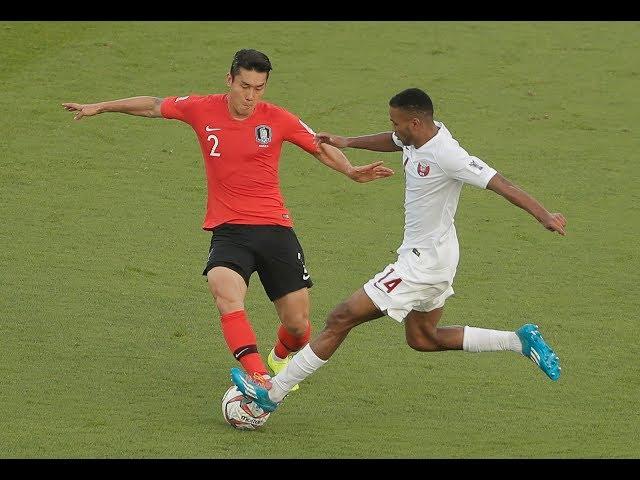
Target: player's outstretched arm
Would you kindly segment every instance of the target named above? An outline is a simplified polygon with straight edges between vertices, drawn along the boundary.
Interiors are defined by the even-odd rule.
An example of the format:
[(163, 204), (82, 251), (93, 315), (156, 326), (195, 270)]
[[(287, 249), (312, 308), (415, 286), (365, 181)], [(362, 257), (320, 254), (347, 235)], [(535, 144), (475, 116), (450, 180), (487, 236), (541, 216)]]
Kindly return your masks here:
[(557, 232), (562, 235), (565, 235), (566, 218), (560, 213), (551, 213), (546, 210), (543, 205), (525, 191), (515, 185), (498, 173), (496, 173), (489, 181), (486, 188), (494, 191), (502, 196), (515, 205), (527, 211), (539, 221), (548, 230)]
[(381, 152), (393, 152), (402, 150), (402, 148), (397, 146), (392, 139), (392, 132), (386, 132), (370, 135), (354, 137), (347, 137), (339, 136), (324, 132), (319, 132), (315, 137), (316, 144), (328, 144), (340, 148), (355, 148)]
[(376, 162), (362, 166), (353, 166), (344, 154), (338, 148), (324, 143), (319, 143), (319, 152), (315, 153), (316, 158), (329, 167), (344, 174), (355, 181), (361, 183), (391, 176), (394, 172), (390, 169), (384, 166), (382, 161)]
[(162, 102), (162, 98), (147, 96), (140, 96), (123, 99), (90, 104), (68, 103), (62, 103), (63, 108), (67, 110), (75, 113), (74, 119), (79, 120), (84, 117), (91, 116), (106, 112), (114, 112), (132, 115), (156, 118), (157, 117), (162, 117), (160, 106)]

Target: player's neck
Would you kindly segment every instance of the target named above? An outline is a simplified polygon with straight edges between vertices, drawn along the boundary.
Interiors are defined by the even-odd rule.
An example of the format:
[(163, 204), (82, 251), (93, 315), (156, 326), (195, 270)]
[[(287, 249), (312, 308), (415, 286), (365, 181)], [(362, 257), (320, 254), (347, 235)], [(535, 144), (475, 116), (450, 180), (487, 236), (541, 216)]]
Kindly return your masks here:
[(245, 120), (250, 117), (252, 116), (255, 111), (255, 106), (249, 113), (245, 114), (237, 111), (234, 107), (230, 99), (231, 98), (227, 98), (227, 103), (228, 111), (231, 117), (236, 120)]
[(425, 127), (424, 131), (421, 131), (415, 140), (413, 144), (414, 144), (415, 148), (420, 148), (423, 146), (437, 134), (440, 128), (432, 122), (430, 126)]
[(229, 104), (228, 109), (229, 113), (232, 118), (236, 120), (245, 120), (250, 117), (253, 113), (253, 110), (249, 113), (245, 115), (238, 112), (230, 105)]

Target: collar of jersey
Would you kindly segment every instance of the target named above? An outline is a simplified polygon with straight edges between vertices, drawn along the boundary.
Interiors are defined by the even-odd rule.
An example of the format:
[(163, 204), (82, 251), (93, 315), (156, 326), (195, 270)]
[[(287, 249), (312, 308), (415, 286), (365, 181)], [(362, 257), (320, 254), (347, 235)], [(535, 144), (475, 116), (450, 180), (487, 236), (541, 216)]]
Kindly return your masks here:
[(434, 122), (439, 128), (438, 132), (435, 135), (419, 148), (415, 148), (415, 151), (420, 152), (426, 151), (429, 148), (440, 138), (444, 128), (444, 124), (443, 123), (438, 121), (434, 121)]

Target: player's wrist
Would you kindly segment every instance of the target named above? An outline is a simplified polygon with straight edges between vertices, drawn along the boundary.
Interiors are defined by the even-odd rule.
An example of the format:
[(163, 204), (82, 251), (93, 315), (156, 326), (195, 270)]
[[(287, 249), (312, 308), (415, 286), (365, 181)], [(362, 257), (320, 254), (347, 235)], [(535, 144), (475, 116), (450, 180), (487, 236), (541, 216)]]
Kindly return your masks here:
[(354, 166), (350, 164), (346, 167), (345, 175), (351, 179), (355, 179), (356, 170)]
[(534, 215), (538, 221), (542, 224), (543, 224), (547, 221), (551, 214), (547, 211), (544, 208), (542, 211), (538, 212), (537, 211)]

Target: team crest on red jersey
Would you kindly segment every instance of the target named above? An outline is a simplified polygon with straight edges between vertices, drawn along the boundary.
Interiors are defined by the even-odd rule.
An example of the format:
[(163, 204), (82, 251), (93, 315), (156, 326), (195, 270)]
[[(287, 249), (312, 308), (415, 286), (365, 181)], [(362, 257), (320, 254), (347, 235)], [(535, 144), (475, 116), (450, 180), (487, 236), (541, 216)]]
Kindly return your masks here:
[(271, 142), (272, 136), (272, 132), (271, 128), (267, 125), (260, 125), (256, 127), (255, 132), (257, 142), (261, 143), (261, 144), (265, 145)]
[(427, 164), (425, 165), (420, 162), (417, 166), (417, 171), (420, 176), (424, 177), (428, 175), (430, 170), (430, 166)]

